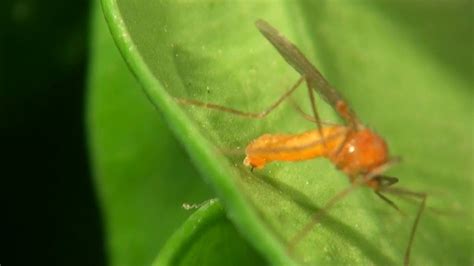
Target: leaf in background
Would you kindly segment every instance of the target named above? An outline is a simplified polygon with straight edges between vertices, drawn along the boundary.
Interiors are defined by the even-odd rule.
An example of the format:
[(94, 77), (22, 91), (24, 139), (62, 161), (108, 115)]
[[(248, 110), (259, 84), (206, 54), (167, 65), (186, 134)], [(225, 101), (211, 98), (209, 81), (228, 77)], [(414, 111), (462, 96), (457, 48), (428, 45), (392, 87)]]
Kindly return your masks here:
[(150, 265), (164, 242), (185, 219), (190, 213), (181, 208), (182, 202), (200, 202), (213, 196), (195, 170), (181, 146), (176, 140), (148, 100), (118, 52), (107, 28), (98, 1), (95, 10), (92, 22), (92, 45), (89, 81), (88, 129), (97, 190), (101, 204), (107, 236), (108, 255), (111, 265)]
[(218, 200), (210, 200), (193, 214), (189, 218), (183, 225), (168, 241), (153, 265), (205, 265), (209, 266), (216, 265), (264, 265), (262, 258), (249, 245), (247, 241), (242, 238), (233, 225), (226, 217), (226, 213)]
[[(210, 110), (176, 105), (170, 96), (190, 98), (250, 111), (261, 111), (284, 92), (298, 77), (252, 24), (258, 17), (267, 20), (297, 44), (308, 57), (346, 97), (363, 120), (386, 138), (394, 154), (403, 156), (405, 162), (388, 173), (400, 177), (402, 186), (431, 193), (428, 203), (433, 207), (451, 210), (462, 208), (463, 216), (443, 216), (427, 212), (422, 218), (412, 252), (412, 264), (419, 265), (472, 264), (472, 156), (472, 80), (467, 71), (454, 71), (471, 67), (472, 27), (467, 26), (472, 16), (465, 2), (449, 2), (427, 3), (366, 1), (362, 2), (261, 1), (254, 3), (247, 1), (142, 1), (103, 0), (104, 10), (114, 37), (125, 58), (145, 89), (150, 99), (164, 115), (173, 131), (186, 147), (198, 168), (212, 185), (241, 233), (273, 264), (289, 264), (295, 261), (316, 264), (401, 264), (416, 206), (400, 202), (400, 206), (411, 216), (403, 217), (386, 206), (367, 189), (358, 191), (332, 209), (330, 214), (297, 247), (290, 260), (286, 251), (288, 239), (304, 226), (313, 212), (338, 191), (348, 186), (347, 178), (325, 160), (315, 160), (299, 163), (276, 163), (253, 173), (242, 167), (243, 156), (226, 155), (226, 151), (245, 147), (250, 140), (264, 133), (298, 132), (314, 128), (288, 106), (283, 106), (263, 121), (253, 121)], [(319, 104), (324, 119), (334, 119), (335, 115), (327, 105)], [(295, 98), (306, 105), (307, 100), (302, 90)]]

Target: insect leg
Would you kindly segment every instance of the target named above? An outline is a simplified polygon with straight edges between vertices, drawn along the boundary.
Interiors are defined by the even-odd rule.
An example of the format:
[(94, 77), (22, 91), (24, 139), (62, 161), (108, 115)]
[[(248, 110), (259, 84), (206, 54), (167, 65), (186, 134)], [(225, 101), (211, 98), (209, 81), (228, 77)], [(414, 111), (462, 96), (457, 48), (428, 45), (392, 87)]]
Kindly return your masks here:
[(256, 119), (260, 119), (264, 118), (283, 102), (287, 98), (296, 90), (303, 81), (305, 79), (304, 76), (301, 76), (296, 83), (277, 100), (273, 104), (263, 111), (258, 113), (250, 112), (246, 112), (216, 104), (203, 102), (191, 99), (181, 98), (175, 98), (176, 101), (181, 104), (197, 106), (199, 107), (217, 110), (245, 117)]
[[(290, 239), (289, 244), (289, 250), (292, 250), (295, 245), (303, 239), (314, 226), (318, 223), (325, 213), (337, 203), (343, 199), (356, 189), (364, 185), (371, 186), (375, 182), (382, 184), (392, 184), (397, 183), (398, 179), (392, 177), (378, 176), (374, 176), (376, 177), (358, 179), (354, 179), (351, 186), (341, 191), (331, 198), (318, 212), (314, 213), (312, 217), (310, 222), (305, 225), (297, 234)], [(386, 180), (386, 183), (381, 182), (378, 180)]]
[(385, 202), (395, 209), (396, 210), (401, 214), (405, 216), (405, 213), (391, 200), (384, 195), (379, 191), (378, 190), (374, 190), (375, 194)]
[(404, 258), (404, 265), (409, 265), (410, 258), (411, 248), (413, 244), (415, 234), (422, 214), (424, 209), (426, 205), (427, 193), (411, 191), (406, 189), (397, 187), (398, 188), (389, 187), (381, 188), (382, 191), (396, 195), (408, 196), (420, 199), (421, 201), (415, 220), (412, 226), (407, 247)]
[(374, 187), (374, 191), (377, 196), (396, 210), (405, 217), (405, 214), (394, 202), (380, 192), (385, 188), (388, 187), (398, 182), (398, 178), (380, 175), (372, 178), (373, 180), (376, 184)]
[[(313, 115), (311, 115), (305, 112), (297, 102), (290, 96), (288, 99), (289, 102), (295, 110), (296, 111), (306, 120), (313, 123), (316, 123), (316, 120)], [(340, 124), (338, 124), (333, 122), (321, 121), (321, 125), (326, 126), (335, 126)]]
[(310, 221), (299, 231), (290, 239), (288, 249), (291, 251), (297, 243), (301, 241), (313, 228), (321, 219), (325, 215), (327, 211), (331, 208), (337, 203), (343, 199), (356, 189), (362, 185), (366, 184), (368, 181), (363, 179), (362, 182), (354, 181), (351, 186), (341, 191), (331, 198), (320, 210), (313, 214)]
[(287, 39), (272, 26), (268, 22), (261, 20), (257, 20), (255, 23), (257, 28), (263, 35), (276, 49), (285, 60), (289, 64), (298, 72), (303, 75), (306, 76), (309, 87), (313, 88), (326, 101), (347, 121), (357, 129), (358, 123), (356, 115), (336, 89), (332, 87), (319, 71), (294, 44)]
[(311, 105), (312, 112), (318, 128), (319, 133), (323, 141), (324, 146), (326, 143), (324, 139), (324, 135), (323, 135), (321, 119), (320, 120), (319, 114), (317, 110), (315, 98), (314, 93), (309, 84), (306, 80), (308, 92)]
[(288, 99), (293, 108), (299, 113), (300, 113), (302, 117), (306, 120), (310, 122), (316, 123), (316, 121), (314, 117), (308, 114), (304, 111), (303, 110), (297, 102), (290, 96)]

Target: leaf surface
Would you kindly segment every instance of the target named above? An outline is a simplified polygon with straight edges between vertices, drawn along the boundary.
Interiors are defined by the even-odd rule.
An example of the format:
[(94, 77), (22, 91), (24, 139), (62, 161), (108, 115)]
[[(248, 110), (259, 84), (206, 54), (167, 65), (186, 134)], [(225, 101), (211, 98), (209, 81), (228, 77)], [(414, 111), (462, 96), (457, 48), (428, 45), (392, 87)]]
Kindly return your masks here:
[[(258, 17), (267, 20), (294, 42), (349, 101), (362, 120), (385, 137), (394, 155), (402, 155), (404, 162), (387, 173), (400, 178), (400, 185), (411, 189), (430, 193), (429, 206), (458, 213), (458, 215), (442, 215), (427, 211), (422, 218), (412, 251), (412, 264), (420, 265), (472, 264), (472, 256), (472, 164), (472, 78), (467, 69), (472, 69), (472, 15), (466, 2), (413, 2), (368, 1), (362, 2), (290, 1), (144, 1), (103, 0), (104, 10), (114, 37), (128, 64), (143, 86), (151, 101), (163, 114), (172, 130), (187, 149), (197, 167), (219, 196), (230, 217), (247, 240), (272, 264), (290, 264), (296, 262), (315, 264), (365, 264), (388, 265), (401, 264), (417, 205), (397, 201), (408, 216), (404, 217), (386, 206), (367, 189), (359, 189), (338, 205), (289, 254), (287, 241), (307, 223), (314, 212), (336, 193), (348, 186), (347, 178), (327, 161), (320, 159), (296, 163), (275, 163), (253, 173), (242, 166), (244, 147), (253, 139), (265, 133), (296, 133), (315, 128), (288, 105), (281, 107), (264, 120), (254, 121), (207, 109), (177, 105), (172, 97), (181, 97), (219, 104), (246, 111), (260, 111), (267, 107), (298, 79), (298, 75), (257, 31), (253, 23)], [(325, 120), (337, 121), (335, 114), (327, 105), (319, 101), (320, 114)], [(302, 89), (295, 98), (305, 109), (309, 103)]]
[(154, 264), (155, 266), (166, 265), (262, 265), (265, 264), (262, 258), (249, 244), (245, 239), (243, 239), (232, 223), (227, 219), (225, 211), (216, 198), (207, 202), (194, 213), (189, 218), (174, 234), (169, 240), (161, 252)]
[(96, 188), (100, 200), (107, 243), (108, 257), (111, 265), (150, 265), (165, 242), (187, 217), (190, 213), (181, 208), (183, 202), (200, 202), (209, 198), (213, 195), (200, 177), (181, 146), (148, 100), (120, 55), (107, 28), (99, 3), (96, 3), (92, 26), (92, 43), (89, 79), (89, 90), (87, 122)]

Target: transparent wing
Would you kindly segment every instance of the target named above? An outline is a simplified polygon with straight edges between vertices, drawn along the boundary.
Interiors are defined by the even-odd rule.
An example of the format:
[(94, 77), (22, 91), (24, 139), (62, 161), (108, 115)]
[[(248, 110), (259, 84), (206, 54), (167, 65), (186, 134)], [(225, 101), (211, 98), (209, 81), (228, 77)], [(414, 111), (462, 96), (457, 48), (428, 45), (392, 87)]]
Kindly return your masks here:
[(320, 94), (324, 100), (330, 104), (343, 118), (352, 122), (356, 120), (356, 115), (349, 107), (346, 102), (336, 89), (331, 86), (314, 65), (312, 65), (309, 61), (295, 45), (288, 40), (273, 27), (265, 21), (261, 20), (257, 20), (255, 23), (260, 32), (263, 34), (278, 51), (286, 61), (289, 64), (305, 78), (309, 86)]

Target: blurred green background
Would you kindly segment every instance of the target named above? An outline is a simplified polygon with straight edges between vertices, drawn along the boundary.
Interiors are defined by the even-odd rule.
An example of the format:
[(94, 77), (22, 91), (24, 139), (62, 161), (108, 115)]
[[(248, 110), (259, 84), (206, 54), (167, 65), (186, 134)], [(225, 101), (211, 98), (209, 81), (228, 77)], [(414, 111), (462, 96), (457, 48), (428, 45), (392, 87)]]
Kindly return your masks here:
[(62, 1), (58, 0), (37, 1), (33, 0), (11, 1), (0, 1), (0, 105), (2, 170), (1, 179), (2, 212), (1, 216), (2, 224), (1, 242), (3, 247), (1, 252), (0, 265), (104, 265), (107, 261), (104, 250), (104, 234), (96, 196), (93, 188), (84, 125), (85, 93), (88, 53), (90, 2), (85, 0)]
[[(192, 212), (181, 208), (180, 203), (208, 200), (212, 195), (196, 173), (185, 153), (146, 98), (118, 52), (108, 30), (98, 1), (51, 1), (5, 1), (0, 4), (2, 12), (0, 79), (1, 83), (0, 98), (3, 150), (2, 198), (6, 206), (2, 219), (2, 240), (8, 247), (0, 258), (0, 264), (12, 265), (17, 263), (43, 265), (148, 265), (153, 261), (164, 242)], [(153, 160), (151, 169), (141, 167), (140, 161), (150, 162), (144, 158)], [(130, 142), (130, 138), (141, 138), (141, 144)], [(126, 109), (132, 103), (138, 107)], [(166, 155), (162, 150), (171, 150)]]
[[(112, 43), (102, 19), (98, 3), (84, 0), (56, 1), (23, 0), (19, 1), (1, 1), (0, 6), (0, 110), (2, 145), (1, 199), (5, 210), (2, 214), (2, 243), (8, 247), (1, 252), (0, 264), (94, 265), (115, 264), (138, 265), (151, 263), (168, 237), (189, 214), (175, 206), (159, 206), (161, 200), (198, 202), (212, 197), (213, 193), (199, 180), (186, 155), (141, 92), (131, 74), (114, 81), (114, 73), (128, 72), (118, 52), (110, 49)], [(146, 117), (159, 136), (167, 140), (166, 145), (152, 143), (143, 149), (147, 158), (151, 158), (162, 149), (177, 148), (172, 158), (179, 158), (183, 166), (178, 174), (186, 177), (177, 181), (174, 188), (184, 187), (186, 195), (178, 197), (156, 193), (153, 187), (161, 184), (158, 179), (145, 179), (150, 173), (174, 173), (176, 169), (165, 163), (149, 169), (132, 169), (133, 175), (125, 171), (129, 168), (122, 162), (135, 163), (125, 156), (100, 161), (101, 167), (94, 168), (91, 164), (92, 158), (98, 158), (112, 149), (118, 154), (131, 152), (133, 142), (128, 148), (123, 142), (135, 135), (143, 139), (151, 138), (146, 130), (141, 131), (140, 126), (134, 123), (136, 117)], [(454, 73), (472, 81), (472, 53), (460, 58), (450, 57), (449, 49), (444, 49), (449, 43), (449, 39), (436, 43), (427, 43)], [(415, 22), (403, 18), (414, 18), (410, 14), (414, 9), (398, 10), (387, 5), (394, 17), (404, 13), (401, 20), (408, 24)], [(160, 220), (157, 210), (169, 208), (170, 218), (165, 225), (151, 222)], [(157, 208), (145, 218), (128, 213), (153, 208), (147, 204), (157, 202)], [(472, 34), (472, 3), (470, 17), (459, 16), (460, 23)], [(94, 183), (108, 182), (111, 176), (124, 178), (111, 187), (96, 187)], [(160, 228), (154, 235), (138, 235), (130, 233), (141, 228)], [(144, 108), (125, 115), (122, 110), (131, 102)], [(89, 100), (87, 85), (103, 88), (94, 95), (94, 100)], [(140, 183), (135, 188), (126, 182), (129, 177), (153, 181)], [(107, 108), (101, 109), (101, 102), (108, 101), (108, 95), (119, 95)], [(121, 199), (119, 209), (105, 205), (117, 198)], [(89, 130), (94, 130), (96, 138), (91, 140), (87, 137)], [(119, 243), (129, 243), (137, 249), (127, 253), (129, 246)], [(118, 132), (114, 140), (107, 137), (114, 131)], [(465, 38), (471, 41), (461, 46), (472, 47), (472, 38)], [(97, 116), (87, 113), (87, 108), (93, 109)], [(122, 118), (107, 124), (110, 117)], [(110, 218), (121, 222), (109, 225)], [(94, 182), (93, 174), (103, 177)], [(108, 212), (101, 213), (104, 203)], [(449, 28), (442, 28), (442, 32), (449, 32)], [(131, 189), (129, 196), (122, 193)], [(136, 160), (141, 154), (134, 154)]]

